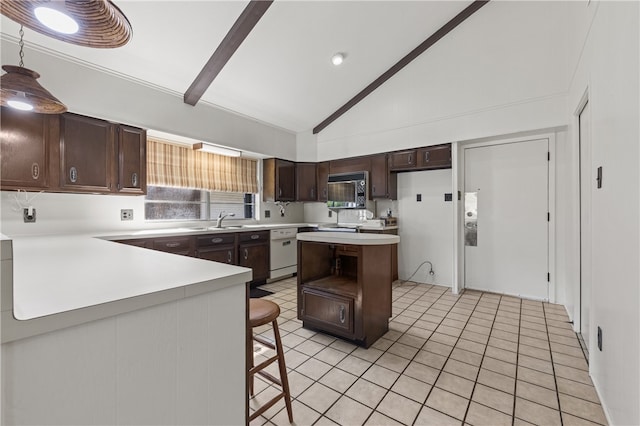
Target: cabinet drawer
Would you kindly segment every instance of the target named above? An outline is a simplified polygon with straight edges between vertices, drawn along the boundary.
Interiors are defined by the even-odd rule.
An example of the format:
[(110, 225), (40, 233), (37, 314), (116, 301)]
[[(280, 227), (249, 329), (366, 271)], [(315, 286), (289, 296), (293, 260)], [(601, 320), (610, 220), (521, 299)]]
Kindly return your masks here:
[(225, 245), (235, 245), (236, 235), (234, 234), (212, 234), (210, 235), (205, 235), (196, 237), (196, 247), (205, 247)]
[(353, 299), (322, 292), (312, 289), (302, 288), (302, 305), (301, 314), (302, 320), (314, 325), (318, 325), (327, 330), (342, 333), (353, 334), (354, 329), (353, 312)]
[(270, 238), (270, 231), (260, 231), (256, 232), (247, 232), (239, 233), (239, 242), (268, 242)]
[(192, 249), (192, 241), (191, 237), (171, 237), (169, 238), (165, 238), (155, 239), (153, 242), (153, 249), (161, 251), (184, 255), (188, 255), (189, 256), (193, 254)]

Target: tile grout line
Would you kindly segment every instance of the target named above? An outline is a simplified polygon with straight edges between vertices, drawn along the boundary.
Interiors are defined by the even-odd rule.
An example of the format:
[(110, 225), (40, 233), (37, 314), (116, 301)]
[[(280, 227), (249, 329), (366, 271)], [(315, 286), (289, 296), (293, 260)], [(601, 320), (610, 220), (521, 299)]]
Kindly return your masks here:
[[(553, 373), (554, 382), (555, 386), (556, 396), (558, 404), (558, 414), (560, 418), (560, 425), (563, 426), (564, 422), (562, 414), (562, 407), (560, 401), (560, 393), (558, 387), (556, 374), (555, 369), (555, 365), (553, 361), (553, 352), (551, 349), (551, 340), (549, 340), (549, 351), (551, 359), (551, 365)], [(547, 316), (545, 307), (543, 302), (542, 307), (544, 313), (545, 327), (547, 330), (547, 339), (549, 333), (548, 331)]]
[[(485, 358), (486, 352), (489, 345), (489, 341), (491, 337), (499, 308), (502, 300), (502, 296), (501, 295), (492, 321), (490, 330), (489, 335), (487, 339), (480, 363), (476, 377), (474, 381), (471, 393), (469, 397), (469, 402), (465, 411), (462, 421), (463, 425), (466, 421), (467, 417), (475, 390), (477, 385), (479, 376), (482, 369), (482, 365)], [(482, 299), (482, 295), (478, 301), (478, 302)], [(475, 312), (475, 307), (472, 313)]]
[(512, 426), (516, 425), (515, 424), (516, 416), (517, 390), (518, 382), (518, 375), (520, 351), (520, 340), (522, 325), (522, 300), (520, 300), (520, 316), (518, 326), (518, 340), (516, 350), (516, 357), (514, 385), (513, 394), (512, 422)]

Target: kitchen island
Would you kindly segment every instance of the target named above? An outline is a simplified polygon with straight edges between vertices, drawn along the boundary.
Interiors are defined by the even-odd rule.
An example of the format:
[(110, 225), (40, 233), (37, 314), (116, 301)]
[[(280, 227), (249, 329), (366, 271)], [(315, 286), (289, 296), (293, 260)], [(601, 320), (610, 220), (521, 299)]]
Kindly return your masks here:
[(134, 247), (88, 236), (43, 236), (3, 239), (1, 296), (2, 316), (2, 424), (244, 424), (246, 415), (245, 330), (247, 310), (247, 282), (251, 280), (250, 269)]
[(391, 315), (392, 249), (400, 240), (397, 235), (332, 232), (298, 233), (298, 318), (303, 321), (303, 327), (322, 331), (348, 339), (367, 348), (388, 331), (388, 320)]

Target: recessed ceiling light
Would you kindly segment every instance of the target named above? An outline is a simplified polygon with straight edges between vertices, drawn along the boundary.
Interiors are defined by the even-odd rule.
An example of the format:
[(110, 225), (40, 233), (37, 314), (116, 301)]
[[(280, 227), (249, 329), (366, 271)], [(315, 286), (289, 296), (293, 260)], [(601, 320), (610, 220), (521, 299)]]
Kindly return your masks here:
[(335, 53), (331, 58), (333, 65), (337, 66), (343, 63), (345, 56), (343, 53)]
[(47, 7), (42, 6), (34, 8), (34, 13), (36, 17), (42, 24), (55, 31), (64, 34), (75, 34), (79, 29), (78, 23), (68, 15), (58, 10)]

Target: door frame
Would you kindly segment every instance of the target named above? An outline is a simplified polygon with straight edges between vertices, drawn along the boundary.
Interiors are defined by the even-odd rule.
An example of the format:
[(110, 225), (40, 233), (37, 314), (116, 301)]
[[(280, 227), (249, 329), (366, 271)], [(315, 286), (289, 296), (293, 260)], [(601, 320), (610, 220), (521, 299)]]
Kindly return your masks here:
[[(570, 315), (573, 322), (573, 329), (576, 333), (581, 334), (582, 330), (582, 264), (584, 256), (582, 252), (583, 229), (582, 226), (582, 172), (583, 174), (581, 157), (582, 147), (582, 143), (580, 131), (580, 116), (590, 99), (589, 93), (589, 89), (587, 86), (574, 111), (573, 122), (575, 131), (574, 136), (576, 151), (576, 169), (577, 215), (576, 219), (577, 227), (576, 239), (578, 260), (577, 267), (577, 295), (574, 295), (572, 303), (573, 305), (573, 315)], [(588, 240), (591, 241), (591, 228), (588, 231)], [(587, 171), (591, 172), (593, 164), (589, 164)], [(590, 310), (592, 313), (593, 299), (590, 298), (591, 302)], [(589, 163), (592, 159), (591, 154), (590, 154)], [(590, 351), (591, 348), (586, 348)]]
[[(547, 139), (550, 158), (548, 165), (548, 210), (550, 214), (547, 230), (548, 247), (547, 251), (548, 271), (550, 275), (548, 294), (550, 303), (556, 303), (556, 265), (555, 261), (556, 225), (556, 165), (555, 161), (556, 153), (556, 134), (548, 132), (542, 133), (533, 133), (523, 136), (499, 138), (499, 137), (460, 143), (457, 158), (458, 171), (456, 184), (453, 188), (458, 188), (459, 194), (463, 195), (465, 191), (464, 185), (465, 179), (465, 167), (466, 149), (507, 144), (543, 139)], [(454, 211), (455, 216), (454, 221), (457, 231), (457, 237), (455, 243), (454, 271), (458, 273), (454, 275), (454, 294), (462, 291), (465, 287), (465, 264), (464, 241), (464, 200), (459, 200)]]

